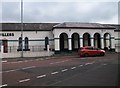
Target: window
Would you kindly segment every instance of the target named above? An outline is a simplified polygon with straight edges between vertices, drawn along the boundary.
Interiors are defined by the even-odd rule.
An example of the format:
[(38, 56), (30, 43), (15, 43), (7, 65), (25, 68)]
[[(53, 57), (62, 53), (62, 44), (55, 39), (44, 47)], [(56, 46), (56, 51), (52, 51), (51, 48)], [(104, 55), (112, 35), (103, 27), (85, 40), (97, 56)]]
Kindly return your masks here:
[(29, 50), (29, 46), (28, 37), (25, 37), (25, 46), (24, 44), (25, 51), (28, 51)]
[(21, 51), (22, 49), (22, 37), (19, 37), (18, 44), (19, 42), (18, 47), (18, 51)]
[(49, 38), (47, 37), (45, 37), (45, 50), (47, 50), (47, 46), (49, 43)]

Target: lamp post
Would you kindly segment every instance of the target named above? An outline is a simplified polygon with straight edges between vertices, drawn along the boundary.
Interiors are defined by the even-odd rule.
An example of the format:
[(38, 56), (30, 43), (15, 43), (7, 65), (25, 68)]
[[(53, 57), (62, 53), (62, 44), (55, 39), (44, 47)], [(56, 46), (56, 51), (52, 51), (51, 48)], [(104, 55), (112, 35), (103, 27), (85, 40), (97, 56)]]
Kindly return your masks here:
[(22, 38), (21, 45), (21, 58), (23, 58), (23, 0), (21, 0), (21, 40)]

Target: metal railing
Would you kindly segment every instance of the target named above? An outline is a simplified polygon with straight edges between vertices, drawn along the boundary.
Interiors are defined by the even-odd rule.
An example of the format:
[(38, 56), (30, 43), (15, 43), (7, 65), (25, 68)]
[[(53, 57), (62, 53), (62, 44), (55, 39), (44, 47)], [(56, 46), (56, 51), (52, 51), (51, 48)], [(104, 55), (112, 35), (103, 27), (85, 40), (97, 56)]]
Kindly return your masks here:
[[(34, 46), (29, 46), (28, 49), (25, 49), (24, 45), (23, 48), (24, 53), (25, 52), (30, 51), (31, 52), (35, 52), (46, 51), (45, 46), (46, 45), (32, 45)], [(19, 52), (21, 51), (19, 46), (8, 46), (7, 49), (8, 53), (12, 53)], [(51, 48), (48, 50), (52, 50), (50, 51), (54, 50), (54, 45), (50, 45), (49, 47)], [(0, 50), (1, 52), (1, 48)]]

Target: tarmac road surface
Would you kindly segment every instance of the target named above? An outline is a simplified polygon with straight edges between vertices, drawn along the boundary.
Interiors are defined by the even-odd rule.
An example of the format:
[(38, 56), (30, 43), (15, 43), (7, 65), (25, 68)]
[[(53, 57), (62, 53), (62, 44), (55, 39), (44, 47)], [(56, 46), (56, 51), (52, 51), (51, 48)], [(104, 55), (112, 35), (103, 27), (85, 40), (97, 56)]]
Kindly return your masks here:
[(81, 58), (75, 55), (68, 56), (54, 57), (49, 57), (49, 59), (34, 59), (34, 58), (31, 60), (15, 61), (5, 62), (2, 63), (3, 67), (2, 72), (0, 72), (1, 75), (2, 73), (2, 85), (0, 86), (118, 86), (118, 54), (113, 52), (112, 53), (108, 53), (103, 57), (81, 57)]

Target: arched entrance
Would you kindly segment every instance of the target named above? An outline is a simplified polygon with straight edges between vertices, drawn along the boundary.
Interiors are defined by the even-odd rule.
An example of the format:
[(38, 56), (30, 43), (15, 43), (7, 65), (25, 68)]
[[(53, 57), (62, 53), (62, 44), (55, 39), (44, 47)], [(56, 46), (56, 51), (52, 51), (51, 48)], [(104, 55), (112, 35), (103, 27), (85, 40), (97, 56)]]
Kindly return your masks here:
[(79, 46), (80, 47), (79, 34), (77, 33), (73, 33), (72, 36), (72, 50), (78, 50)]
[(45, 50), (47, 50), (47, 46), (49, 43), (49, 38), (47, 37), (45, 37)]
[(3, 39), (2, 41), (3, 49), (3, 53), (8, 53), (8, 40), (7, 39)]
[(90, 38), (90, 34), (88, 33), (84, 33), (83, 36), (83, 46), (91, 46)]
[(104, 36), (104, 49), (107, 50), (105, 49), (109, 50), (107, 49), (111, 48), (111, 35), (109, 33), (105, 33)]
[(68, 50), (68, 35), (66, 33), (62, 33), (61, 35), (60, 33), (60, 51), (64, 51)]
[(101, 48), (101, 44), (100, 35), (99, 33), (95, 33), (94, 36), (94, 46), (97, 48)]

